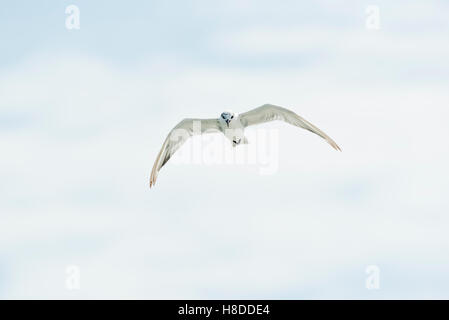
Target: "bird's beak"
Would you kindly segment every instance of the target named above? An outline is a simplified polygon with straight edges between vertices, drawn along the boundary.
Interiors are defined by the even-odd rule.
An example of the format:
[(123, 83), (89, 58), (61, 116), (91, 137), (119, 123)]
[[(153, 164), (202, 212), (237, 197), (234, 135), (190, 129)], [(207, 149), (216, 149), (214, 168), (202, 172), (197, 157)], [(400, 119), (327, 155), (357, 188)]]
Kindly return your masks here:
[(230, 119), (227, 119), (225, 120), (227, 124), (228, 129), (229, 127)]

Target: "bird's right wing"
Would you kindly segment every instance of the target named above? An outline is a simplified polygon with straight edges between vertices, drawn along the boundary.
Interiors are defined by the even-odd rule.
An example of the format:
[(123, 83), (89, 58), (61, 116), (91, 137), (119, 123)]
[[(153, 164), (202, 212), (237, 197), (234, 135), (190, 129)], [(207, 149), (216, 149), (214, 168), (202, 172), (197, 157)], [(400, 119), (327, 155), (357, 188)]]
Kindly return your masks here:
[(187, 139), (194, 135), (206, 133), (220, 132), (220, 129), (218, 119), (184, 119), (171, 130), (164, 142), (154, 164), (150, 177), (150, 189), (155, 184), (158, 172), (171, 157), (182, 145)]
[(339, 147), (331, 138), (318, 128), (309, 122), (292, 111), (282, 107), (270, 104), (266, 104), (259, 107), (239, 115), (240, 121), (244, 127), (277, 120), (280, 120), (307, 130), (318, 135), (324, 139), (336, 150), (341, 151)]

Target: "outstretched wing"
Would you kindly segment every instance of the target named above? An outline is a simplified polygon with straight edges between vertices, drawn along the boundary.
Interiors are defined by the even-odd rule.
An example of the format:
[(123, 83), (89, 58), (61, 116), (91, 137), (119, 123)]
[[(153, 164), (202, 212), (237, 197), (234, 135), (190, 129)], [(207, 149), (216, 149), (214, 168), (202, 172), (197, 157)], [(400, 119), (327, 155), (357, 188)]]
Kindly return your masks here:
[(280, 120), (288, 123), (305, 129), (318, 135), (324, 139), (336, 150), (341, 151), (339, 147), (331, 138), (318, 128), (309, 122), (292, 111), (282, 107), (269, 104), (266, 104), (259, 107), (239, 115), (240, 120), (243, 126), (245, 127), (271, 121)]
[(154, 164), (150, 177), (150, 189), (155, 184), (158, 172), (171, 157), (182, 145), (187, 139), (194, 135), (213, 132), (220, 131), (218, 119), (184, 119), (171, 130), (164, 142)]

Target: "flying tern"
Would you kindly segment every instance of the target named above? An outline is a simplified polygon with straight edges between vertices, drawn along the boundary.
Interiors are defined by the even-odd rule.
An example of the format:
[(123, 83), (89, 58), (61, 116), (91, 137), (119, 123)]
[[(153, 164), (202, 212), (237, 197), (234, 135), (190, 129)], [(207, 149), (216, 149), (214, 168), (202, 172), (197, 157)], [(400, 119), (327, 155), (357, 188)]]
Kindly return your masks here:
[(331, 138), (318, 128), (303, 118), (292, 111), (282, 107), (270, 104), (266, 104), (244, 113), (238, 114), (231, 111), (224, 111), (219, 118), (211, 119), (199, 119), (187, 118), (178, 123), (170, 132), (164, 142), (154, 164), (150, 177), (150, 188), (155, 184), (157, 177), (159, 171), (182, 145), (187, 139), (194, 135), (217, 132), (223, 133), (232, 143), (234, 147), (238, 145), (248, 143), (247, 139), (244, 135), (244, 130), (246, 127), (272, 121), (279, 120), (307, 130), (316, 134), (327, 141), (335, 150), (342, 151), (339, 147)]

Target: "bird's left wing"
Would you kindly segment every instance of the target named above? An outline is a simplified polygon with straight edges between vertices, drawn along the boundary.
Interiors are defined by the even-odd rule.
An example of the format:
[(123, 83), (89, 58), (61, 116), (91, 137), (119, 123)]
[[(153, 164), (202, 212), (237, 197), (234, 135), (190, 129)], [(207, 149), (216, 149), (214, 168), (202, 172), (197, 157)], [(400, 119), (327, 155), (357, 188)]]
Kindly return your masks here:
[(206, 133), (220, 132), (220, 129), (218, 119), (189, 119), (191, 118), (183, 120), (172, 129), (165, 140), (154, 164), (150, 177), (150, 189), (155, 184), (158, 172), (171, 157), (182, 145), (187, 139), (194, 135)]
[(282, 107), (270, 104), (266, 104), (259, 107), (239, 115), (239, 119), (244, 127), (254, 125), (271, 121), (280, 120), (288, 123), (302, 128), (314, 133), (318, 135), (324, 139), (336, 150), (341, 151), (339, 147), (331, 138), (318, 128), (309, 122), (292, 111)]

